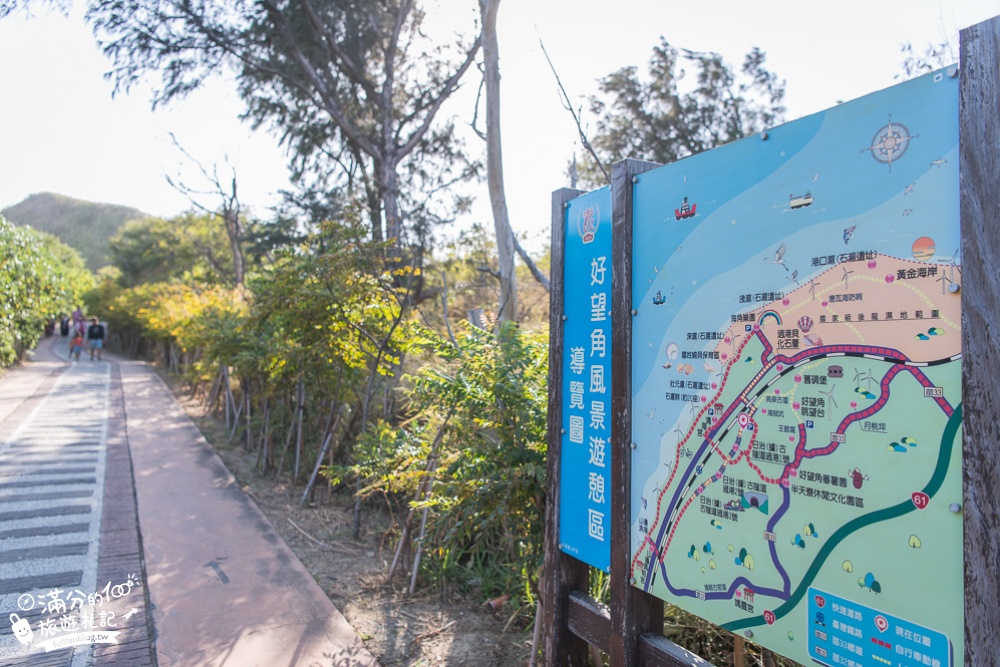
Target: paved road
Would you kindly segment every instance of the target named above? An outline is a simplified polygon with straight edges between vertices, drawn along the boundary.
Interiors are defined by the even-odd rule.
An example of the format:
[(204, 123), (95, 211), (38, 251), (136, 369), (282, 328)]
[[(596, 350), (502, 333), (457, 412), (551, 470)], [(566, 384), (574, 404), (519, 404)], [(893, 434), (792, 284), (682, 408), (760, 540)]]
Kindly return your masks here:
[[(0, 663), (4, 665), (54, 665), (76, 667), (91, 665), (153, 665), (154, 661), (147, 622), (134, 499), (123, 430), (122, 400), (116, 365), (106, 362), (66, 362), (65, 342), (57, 339), (43, 342), (35, 361), (0, 378), (0, 620)], [(13, 620), (23, 619), (31, 626), (31, 642), (19, 643), (12, 631)], [(85, 643), (85, 633), (114, 632), (115, 645)], [(126, 548), (122, 550), (121, 527), (125, 525)]]
[[(145, 667), (364, 666), (378, 665), (337, 610), (231, 476), (157, 376), (145, 364), (115, 360), (67, 362), (65, 341), (58, 338), (41, 343), (34, 362), (0, 377), (0, 667), (28, 665), (68, 667), (113, 666)], [(20, 642), (11, 630), (20, 618), (30, 627), (30, 641)]]

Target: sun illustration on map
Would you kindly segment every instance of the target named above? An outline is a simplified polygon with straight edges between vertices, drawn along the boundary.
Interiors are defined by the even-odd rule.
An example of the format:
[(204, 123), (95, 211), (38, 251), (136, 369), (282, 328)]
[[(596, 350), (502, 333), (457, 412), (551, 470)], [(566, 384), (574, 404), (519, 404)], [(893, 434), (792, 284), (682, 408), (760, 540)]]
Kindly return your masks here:
[(875, 134), (869, 147), (862, 149), (861, 152), (870, 151), (873, 158), (879, 163), (888, 164), (890, 172), (894, 161), (898, 161), (907, 151), (910, 141), (920, 135), (911, 135), (907, 127), (901, 123), (893, 122), (890, 113), (888, 124), (879, 129)]
[(929, 237), (924, 236), (917, 239), (913, 244), (911, 249), (913, 257), (920, 261), (925, 261), (931, 259), (934, 255), (936, 249), (935, 242)]

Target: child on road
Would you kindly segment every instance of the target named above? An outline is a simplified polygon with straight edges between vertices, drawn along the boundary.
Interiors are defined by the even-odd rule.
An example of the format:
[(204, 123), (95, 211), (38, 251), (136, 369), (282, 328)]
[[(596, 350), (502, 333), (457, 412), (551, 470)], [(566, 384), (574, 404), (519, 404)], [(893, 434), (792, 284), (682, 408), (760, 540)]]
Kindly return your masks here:
[(75, 360), (79, 360), (81, 352), (83, 347), (84, 341), (83, 335), (81, 331), (77, 330), (70, 344), (70, 354)]

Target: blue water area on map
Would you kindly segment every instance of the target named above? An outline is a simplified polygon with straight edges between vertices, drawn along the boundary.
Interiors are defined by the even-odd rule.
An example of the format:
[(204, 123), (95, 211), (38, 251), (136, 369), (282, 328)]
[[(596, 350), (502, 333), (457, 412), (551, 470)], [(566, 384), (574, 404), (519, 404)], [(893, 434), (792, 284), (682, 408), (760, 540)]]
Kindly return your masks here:
[(810, 657), (820, 664), (835, 667), (850, 665), (869, 667), (924, 665), (928, 667), (951, 667), (953, 654), (951, 645), (946, 635), (864, 605), (810, 587), (808, 607), (808, 648)]
[[(673, 343), (682, 352), (712, 351), (719, 340), (689, 340), (690, 333), (726, 331), (736, 314), (761, 309), (766, 303), (741, 301), (747, 295), (789, 294), (831, 267), (816, 260), (845, 253), (871, 251), (921, 263), (960, 262), (958, 214), (958, 81), (939, 71), (767, 131), (767, 139), (754, 136), (640, 175), (634, 189), (633, 304), (638, 314), (633, 320), (633, 437), (640, 445), (633, 454), (634, 486), (632, 517), (637, 518), (646, 477), (659, 466), (662, 435), (691, 420), (690, 403), (663, 400), (676, 373), (663, 371), (663, 364), (684, 362), (667, 358), (667, 347)], [(694, 370), (684, 380), (711, 382), (722, 362), (688, 359)], [(931, 257), (914, 258), (913, 242), (924, 235), (932, 238), (936, 249)], [(684, 198), (696, 207), (693, 217), (676, 219)], [(810, 204), (792, 209), (793, 198), (802, 204), (808, 194)]]

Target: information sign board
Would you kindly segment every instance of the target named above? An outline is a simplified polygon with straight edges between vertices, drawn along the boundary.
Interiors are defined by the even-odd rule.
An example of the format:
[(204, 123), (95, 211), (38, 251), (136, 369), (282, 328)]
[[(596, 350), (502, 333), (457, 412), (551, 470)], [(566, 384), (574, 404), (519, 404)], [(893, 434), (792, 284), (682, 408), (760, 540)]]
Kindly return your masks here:
[(571, 200), (565, 210), (564, 313), (564, 340), (562, 360), (562, 439), (559, 541), (561, 550), (596, 568), (607, 571), (610, 563), (610, 506), (611, 456), (609, 443), (611, 408), (611, 267), (612, 237), (610, 188), (606, 187)]
[[(632, 422), (631, 574), (638, 587), (804, 664), (820, 659), (820, 650), (864, 666), (962, 663), (964, 626), (961, 423), (961, 281), (958, 185), (958, 79), (942, 70), (641, 175), (633, 186), (632, 321)], [(815, 595), (839, 607), (931, 639), (918, 664), (907, 658), (884, 664), (872, 646), (885, 635), (862, 627), (862, 653), (839, 650), (848, 630), (828, 633), (824, 644), (815, 637)], [(892, 638), (893, 649), (918, 650), (911, 639)]]

